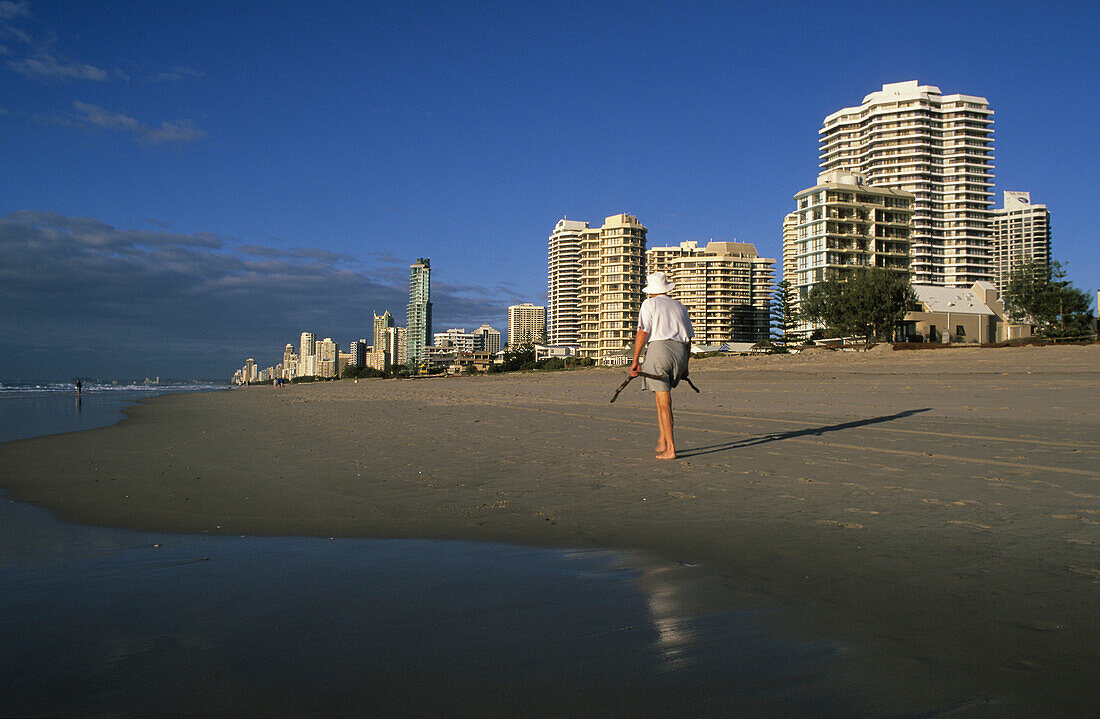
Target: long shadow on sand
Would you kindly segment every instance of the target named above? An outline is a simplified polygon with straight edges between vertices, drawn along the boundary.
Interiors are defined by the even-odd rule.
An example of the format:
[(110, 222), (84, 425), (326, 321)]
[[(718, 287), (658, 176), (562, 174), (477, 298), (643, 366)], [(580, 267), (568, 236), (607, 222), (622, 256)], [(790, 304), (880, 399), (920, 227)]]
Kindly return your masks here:
[(747, 438), (725, 443), (688, 449), (677, 453), (677, 458), (688, 458), (713, 453), (739, 449), (789, 439), (807, 436), (819, 436), (829, 432), (833, 432), (887, 422), (929, 411), (932, 408), (922, 408), (903, 411), (895, 414), (857, 420), (833, 425), (795, 430)]

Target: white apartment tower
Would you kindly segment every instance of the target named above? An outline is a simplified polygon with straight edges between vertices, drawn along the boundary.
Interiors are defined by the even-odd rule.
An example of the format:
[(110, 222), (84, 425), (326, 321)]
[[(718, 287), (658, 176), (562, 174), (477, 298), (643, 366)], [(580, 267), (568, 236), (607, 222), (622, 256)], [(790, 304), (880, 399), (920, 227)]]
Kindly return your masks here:
[(546, 334), (547, 308), (530, 303), (508, 306), (508, 345), (513, 348), (526, 343), (545, 341)]
[(606, 363), (622, 362), (633, 342), (645, 278), (645, 253), (647, 229), (633, 215), (617, 214), (606, 218), (602, 228), (592, 228), (588, 222), (560, 220), (549, 238), (547, 339), (550, 344), (580, 345), (579, 354)]
[(495, 354), (499, 352), (501, 348), (501, 333), (486, 323), (473, 331), (474, 341), (474, 351)]
[(580, 324), (579, 308), (580, 270), (580, 251), (582, 234), (589, 229), (589, 222), (573, 221), (563, 218), (557, 222), (548, 243), (547, 325), (546, 329), (547, 341), (551, 344), (578, 345)]
[(697, 344), (720, 344), (728, 342), (760, 342), (768, 339), (770, 323), (770, 306), (775, 260), (759, 257), (754, 244), (733, 242), (710, 242), (702, 249), (693, 240), (676, 246), (652, 248), (646, 251), (647, 272), (663, 271), (677, 285), (671, 294), (688, 308)]
[(827, 116), (819, 133), (821, 171), (843, 170), (863, 175), (869, 186), (904, 190), (914, 195), (910, 257), (911, 282), (954, 287), (969, 287), (976, 281), (994, 281), (993, 231), (990, 216), (993, 180), (992, 112), (985, 98), (960, 94), (942, 95), (939, 88), (910, 81), (883, 85), (883, 90), (866, 95), (861, 106), (844, 108)]
[(300, 339), (300, 348), (298, 364), (298, 372), (297, 376), (314, 376), (316, 373), (316, 360), (311, 358), (315, 358), (316, 352), (316, 338), (314, 334), (310, 332), (302, 332)]
[(1030, 192), (1004, 191), (1003, 196), (1003, 207), (993, 210), (994, 250), (996, 266), (995, 284), (1002, 293), (1012, 272), (1027, 260), (1035, 260), (1049, 267), (1051, 260), (1051, 223), (1049, 211), (1044, 204), (1031, 205)]
[(580, 315), (580, 354), (606, 364), (626, 362), (636, 333), (638, 312), (643, 298), (642, 289), (645, 283), (645, 256), (647, 228), (633, 215), (617, 214), (606, 218), (603, 227), (583, 231), (580, 254), (581, 276), (579, 295)]

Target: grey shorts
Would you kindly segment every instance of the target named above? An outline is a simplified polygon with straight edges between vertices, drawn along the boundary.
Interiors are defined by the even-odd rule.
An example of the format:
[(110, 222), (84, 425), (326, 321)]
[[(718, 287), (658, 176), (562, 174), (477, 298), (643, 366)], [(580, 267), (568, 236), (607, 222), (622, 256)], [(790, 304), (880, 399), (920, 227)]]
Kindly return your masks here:
[(676, 386), (687, 373), (690, 348), (688, 344), (673, 340), (662, 340), (648, 343), (644, 360), (641, 364), (640, 370), (647, 373), (667, 377), (671, 377), (672, 381), (644, 378), (645, 388), (652, 391), (668, 391)]

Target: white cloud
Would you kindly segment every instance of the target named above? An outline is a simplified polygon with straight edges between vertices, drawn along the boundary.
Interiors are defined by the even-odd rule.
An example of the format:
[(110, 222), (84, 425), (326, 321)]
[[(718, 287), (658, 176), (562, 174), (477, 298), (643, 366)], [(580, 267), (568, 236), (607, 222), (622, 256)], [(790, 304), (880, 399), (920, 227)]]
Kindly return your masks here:
[(133, 135), (140, 144), (182, 143), (196, 141), (205, 137), (205, 133), (194, 125), (192, 121), (186, 119), (173, 122), (163, 121), (159, 127), (151, 127), (131, 117), (98, 106), (76, 101), (72, 106), (84, 115), (79, 119), (88, 125), (105, 129), (127, 132)]
[(30, 17), (29, 7), (25, 1), (15, 2), (8, 0), (2, 0), (0, 3), (0, 19), (9, 20), (15, 19), (21, 17)]
[(91, 65), (61, 60), (45, 52), (38, 52), (34, 56), (18, 60), (11, 60), (7, 62), (8, 67), (15, 71), (28, 76), (65, 79), (75, 79), (97, 81), (105, 81), (109, 79), (109, 72)]

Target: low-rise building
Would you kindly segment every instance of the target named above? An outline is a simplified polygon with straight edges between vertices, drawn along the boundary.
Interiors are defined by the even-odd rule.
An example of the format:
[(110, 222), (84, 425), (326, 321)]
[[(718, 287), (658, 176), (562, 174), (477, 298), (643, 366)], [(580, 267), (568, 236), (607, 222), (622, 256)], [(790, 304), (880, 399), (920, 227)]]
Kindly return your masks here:
[(898, 338), (904, 341), (918, 341), (938, 343), (989, 343), (1031, 337), (1032, 326), (1011, 322), (1007, 317), (1003, 301), (992, 283), (980, 281), (966, 289), (926, 285), (911, 285), (917, 299), (917, 306), (905, 316)]

